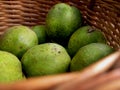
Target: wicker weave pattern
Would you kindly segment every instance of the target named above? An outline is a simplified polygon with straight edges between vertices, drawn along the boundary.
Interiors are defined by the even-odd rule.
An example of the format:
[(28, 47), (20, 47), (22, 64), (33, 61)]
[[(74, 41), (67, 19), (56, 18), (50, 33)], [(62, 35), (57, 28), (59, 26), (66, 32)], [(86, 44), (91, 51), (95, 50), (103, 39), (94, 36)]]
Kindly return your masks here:
[(120, 30), (119, 32), (120, 28), (120, 16), (119, 18), (120, 12), (119, 13), (120, 7), (120, 3), (116, 1), (108, 0), (102, 0), (104, 1), (100, 0), (96, 0), (94, 7), (92, 12), (89, 12), (88, 10), (89, 15), (88, 13), (89, 16), (87, 16), (91, 18), (89, 22), (93, 25), (102, 30), (102, 32), (104, 32), (107, 39), (110, 43), (108, 43), (112, 46), (114, 46), (114, 48), (120, 48)]
[(46, 15), (49, 9), (55, 4), (59, 2), (65, 2), (75, 6), (79, 8), (82, 13), (84, 18), (87, 22), (88, 24), (100, 29), (105, 35), (109, 45), (110, 45), (117, 49), (120, 48), (120, 4), (119, 0), (25, 0), (1, 0), (0, 3), (0, 33), (3, 33), (4, 30), (9, 27), (15, 25), (23, 24), (24, 25), (31, 26), (39, 24), (45, 24), (45, 21)]
[(18, 0), (10, 0), (12, 1), (8, 0), (2, 0), (4, 1), (0, 1), (0, 22), (1, 20), (0, 25), (0, 32), (1, 32), (7, 28), (8, 27), (15, 25), (21, 24), (31, 26), (37, 24), (39, 23), (37, 22), (41, 19), (39, 19), (40, 17), (38, 13), (39, 13), (39, 7), (37, 2), (32, 0), (31, 1), (29, 0), (30, 1)]

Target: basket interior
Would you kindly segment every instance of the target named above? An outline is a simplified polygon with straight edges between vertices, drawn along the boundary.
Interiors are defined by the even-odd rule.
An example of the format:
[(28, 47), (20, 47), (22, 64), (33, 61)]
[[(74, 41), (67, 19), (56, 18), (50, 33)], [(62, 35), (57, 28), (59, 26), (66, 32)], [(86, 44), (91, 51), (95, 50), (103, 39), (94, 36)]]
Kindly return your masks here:
[(45, 21), (46, 15), (50, 8), (55, 4), (61, 2), (67, 3), (71, 5), (75, 6), (79, 8), (82, 14), (84, 19), (88, 24), (101, 30), (104, 34), (107, 40), (109, 45), (116, 49), (119, 49), (120, 47), (120, 11), (119, 13), (120, 8), (120, 4), (119, 0), (33, 0), (35, 1), (31, 0), (1, 0), (0, 3), (0, 34), (2, 34), (7, 28), (12, 26), (21, 24), (23, 25), (32, 26), (40, 24), (45, 24)]

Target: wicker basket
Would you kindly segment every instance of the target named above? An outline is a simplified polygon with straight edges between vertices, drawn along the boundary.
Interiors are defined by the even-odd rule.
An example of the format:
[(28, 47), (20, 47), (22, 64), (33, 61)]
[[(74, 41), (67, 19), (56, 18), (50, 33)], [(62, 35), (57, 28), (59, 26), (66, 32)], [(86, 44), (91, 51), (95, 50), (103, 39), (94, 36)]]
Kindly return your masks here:
[(112, 47), (116, 49), (116, 52), (89, 66), (82, 71), (80, 72), (76, 72), (68, 73), (57, 75), (48, 76), (32, 78), (14, 83), (6, 84), (0, 84), (0, 90), (110, 90), (111, 87), (112, 89), (113, 90), (117, 90), (120, 86), (120, 74), (119, 69), (115, 69), (120, 66), (119, 62), (120, 56), (120, 50), (119, 52), (120, 44), (120, 4), (119, 0), (0, 0), (0, 34), (3, 34), (6, 29), (7, 28), (12, 26), (21, 24), (24, 25), (30, 26), (42, 24), (45, 24), (45, 21), (46, 15), (50, 8), (55, 4), (60, 2), (69, 3), (67, 4), (73, 5), (79, 8), (82, 13), (84, 19), (86, 23), (96, 28), (99, 28), (104, 34), (107, 40), (108, 44)]

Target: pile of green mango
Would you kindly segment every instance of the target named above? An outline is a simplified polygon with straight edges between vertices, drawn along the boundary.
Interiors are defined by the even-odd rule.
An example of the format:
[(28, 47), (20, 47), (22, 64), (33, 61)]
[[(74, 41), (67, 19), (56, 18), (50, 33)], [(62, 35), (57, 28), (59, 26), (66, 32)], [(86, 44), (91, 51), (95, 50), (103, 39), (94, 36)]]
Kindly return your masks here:
[(46, 24), (44, 25), (36, 25), (31, 27), (23, 25), (13, 26), (8, 28), (0, 37), (0, 82), (4, 83), (9, 82), (13, 82), (27, 78), (31, 77), (49, 75), (58, 74), (62, 73), (78, 71), (82, 70), (93, 63), (96, 62), (102, 58), (114, 52), (114, 49), (110, 46), (108, 45), (105, 37), (103, 33), (98, 29), (93, 28), (89, 25), (87, 24), (83, 24), (83, 20), (81, 12), (77, 7), (68, 5), (69, 4), (63, 3), (58, 3), (51, 7), (49, 11), (46, 15)]

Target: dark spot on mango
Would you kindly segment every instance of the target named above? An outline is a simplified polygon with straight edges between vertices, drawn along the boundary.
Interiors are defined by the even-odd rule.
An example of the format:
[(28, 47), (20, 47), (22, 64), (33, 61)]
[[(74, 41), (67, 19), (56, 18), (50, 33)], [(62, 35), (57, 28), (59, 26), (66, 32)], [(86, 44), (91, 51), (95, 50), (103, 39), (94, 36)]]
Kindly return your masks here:
[(61, 51), (58, 51), (58, 53), (61, 53)]
[(88, 33), (94, 32), (96, 30), (90, 27), (88, 30)]

